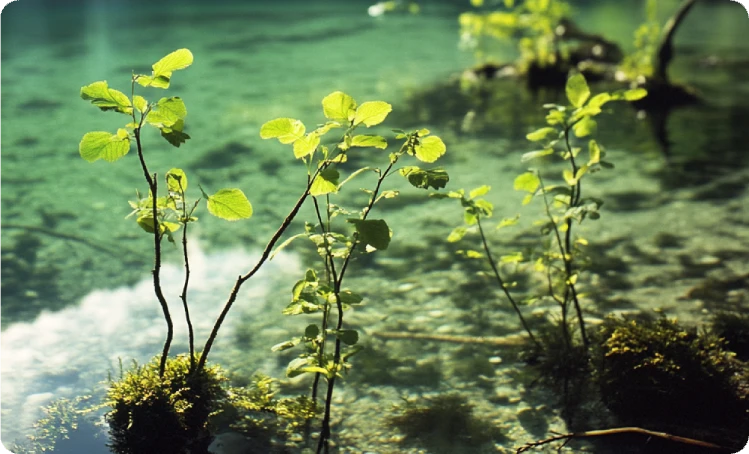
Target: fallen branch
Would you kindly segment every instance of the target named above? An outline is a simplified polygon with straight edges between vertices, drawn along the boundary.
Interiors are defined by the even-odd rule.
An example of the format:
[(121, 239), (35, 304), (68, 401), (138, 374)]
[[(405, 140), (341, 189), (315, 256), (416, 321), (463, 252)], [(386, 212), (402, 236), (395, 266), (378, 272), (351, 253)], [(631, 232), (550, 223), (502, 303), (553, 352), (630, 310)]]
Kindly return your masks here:
[(525, 444), (516, 450), (516, 454), (522, 453), (534, 448), (557, 441), (564, 440), (564, 442), (560, 448), (572, 439), (579, 438), (586, 438), (624, 434), (635, 434), (644, 435), (649, 438), (654, 437), (666, 440), (719, 451), (732, 453), (736, 451), (726, 447), (703, 441), (640, 428), (636, 427), (623, 427), (601, 430), (596, 430), (573, 433), (561, 434), (542, 440)]
[(465, 344), (479, 344), (497, 346), (516, 346), (523, 345), (527, 339), (525, 333), (521, 334), (511, 334), (506, 336), (498, 337), (471, 336), (457, 335), (448, 335), (408, 332), (374, 332), (373, 336), (385, 339), (427, 340)]

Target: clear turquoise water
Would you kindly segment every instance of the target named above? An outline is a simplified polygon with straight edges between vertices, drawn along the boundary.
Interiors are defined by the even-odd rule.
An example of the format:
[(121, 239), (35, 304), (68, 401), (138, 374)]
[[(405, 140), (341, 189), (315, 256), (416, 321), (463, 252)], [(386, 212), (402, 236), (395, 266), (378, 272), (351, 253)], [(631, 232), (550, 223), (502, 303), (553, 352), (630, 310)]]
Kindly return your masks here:
[[(194, 233), (201, 269), (194, 293), (199, 334), (206, 335), (235, 274), (242, 273), (299, 195), (305, 175), (287, 147), (259, 139), (260, 124), (279, 116), (295, 117), (310, 125), (322, 122), (320, 99), (338, 89), (361, 101), (382, 99), (394, 105), (388, 127), (427, 127), (444, 138), (449, 150), (444, 162), (453, 189), (490, 184), (499, 218), (521, 213), (528, 222), (538, 217), (538, 206), (521, 207), (511, 181), (524, 168), (519, 155), (533, 148), (522, 137), (544, 121), (539, 101), (512, 83), (492, 105), (476, 108), (446, 84), (474, 61), (458, 48), (457, 15), (469, 2), (425, 3), (419, 16), (389, 16), (376, 21), (366, 15), (367, 2), (184, 3), (167, 1), (157, 6), (122, 1), (54, 2), (23, 0), (7, 6), (2, 15), (2, 192), (3, 442), (22, 436), (38, 413), (34, 408), (55, 397), (72, 396), (93, 388), (117, 365), (117, 358), (144, 360), (158, 351), (164, 330), (149, 289), (150, 239), (125, 218), (136, 187), (145, 190), (134, 152), (115, 164), (84, 162), (76, 149), (84, 132), (120, 128), (120, 117), (99, 111), (78, 98), (81, 86), (101, 79), (126, 92), (131, 71), (148, 71), (150, 64), (174, 49), (188, 47), (196, 57), (192, 67), (175, 75), (170, 94), (181, 96), (188, 107), (187, 130), (193, 139), (175, 150), (155, 135), (145, 137), (149, 165), (160, 173), (177, 164), (210, 191), (229, 185), (243, 188), (256, 209), (252, 221), (225, 224), (204, 215)], [(633, 110), (622, 107), (600, 122), (599, 137), (618, 169), (592, 178), (590, 192), (606, 200), (602, 221), (582, 227), (600, 266), (589, 276), (592, 296), (586, 307), (592, 319), (610, 312), (662, 309), (688, 322), (701, 322), (715, 307), (749, 304), (745, 292), (724, 303), (682, 297), (706, 278), (746, 274), (749, 245), (748, 175), (749, 45), (742, 38), (748, 22), (740, 5), (726, 1), (698, 5), (678, 35), (672, 78), (696, 86), (706, 102), (674, 112), (667, 121), (672, 153), (664, 157), (646, 121), (637, 121)], [(391, 250), (359, 266), (350, 284), (370, 299), (350, 320), (364, 332), (410, 330), (479, 335), (512, 333), (518, 329), (510, 311), (472, 275), (474, 270), (455, 257), (443, 238), (460, 222), (460, 207), (431, 200), (393, 180), (408, 203), (393, 204), (382, 211), (395, 233)], [(215, 358), (246, 374), (261, 369), (281, 379), (285, 364), (267, 349), (305, 325), (280, 317), (290, 288), (310, 261), (309, 250), (294, 247), (253, 283), (216, 349)], [(474, 388), (476, 377), (459, 373), (462, 353), (453, 346), (388, 342), (386, 348), (413, 369), (443, 363), (441, 380), (422, 386), (401, 382), (378, 385), (353, 375), (341, 396), (349, 405), (339, 407), (342, 446), (396, 452), (385, 427), (367, 442), (360, 424), (397, 401), (402, 393)], [(588, 29), (626, 44), (641, 18), (641, 5), (610, 1), (578, 3), (578, 21)], [(509, 446), (533, 436), (514, 416), (531, 403), (494, 406), (486, 394), (519, 393), (499, 368), (490, 388), (470, 395), (481, 414), (508, 427)], [(459, 129), (464, 116), (473, 108), (484, 128), (469, 134)], [(179, 282), (179, 251), (167, 248), (168, 274)], [(523, 237), (495, 235), (496, 247), (511, 250)], [(667, 234), (676, 236), (678, 246), (666, 248), (657, 240)], [(363, 361), (361, 377), (374, 374)], [(663, 2), (664, 17), (675, 2)]]

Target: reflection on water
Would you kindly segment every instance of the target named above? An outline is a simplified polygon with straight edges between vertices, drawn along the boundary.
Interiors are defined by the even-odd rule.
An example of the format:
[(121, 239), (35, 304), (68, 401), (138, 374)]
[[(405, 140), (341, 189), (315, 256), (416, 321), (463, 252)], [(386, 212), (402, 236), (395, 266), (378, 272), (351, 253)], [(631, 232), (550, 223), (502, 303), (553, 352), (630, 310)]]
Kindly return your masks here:
[[(2, 16), (2, 300), (2, 406), (4, 442), (22, 436), (48, 400), (86, 392), (117, 367), (117, 358), (142, 362), (159, 350), (165, 332), (147, 277), (150, 264), (149, 241), (126, 216), (136, 188), (145, 189), (133, 153), (114, 165), (81, 161), (76, 147), (84, 132), (121, 127), (115, 113), (102, 114), (77, 98), (81, 86), (100, 79), (127, 93), (131, 71), (148, 71), (151, 63), (175, 48), (191, 48), (196, 64), (175, 79), (169, 94), (183, 97), (188, 109), (187, 130), (193, 140), (178, 150), (165, 148), (157, 135), (146, 137), (147, 160), (160, 174), (177, 164), (212, 191), (228, 184), (244, 189), (254, 205), (255, 217), (248, 223), (219, 224), (202, 215), (197, 233), (206, 251), (196, 249), (193, 294), (199, 330), (208, 330), (233, 278), (250, 263), (245, 253), (220, 251), (260, 248), (304, 188), (304, 170), (285, 148), (259, 139), (259, 125), (278, 116), (301, 118), (307, 125), (321, 121), (319, 101), (333, 90), (343, 90), (360, 100), (386, 100), (394, 106), (388, 125), (428, 128), (445, 139), (449, 149), (444, 161), (452, 189), (490, 184), (497, 217), (539, 218), (538, 207), (522, 208), (511, 182), (525, 167), (519, 156), (534, 148), (524, 136), (544, 123), (541, 103), (563, 101), (562, 92), (531, 93), (512, 81), (500, 81), (471, 94), (461, 91), (456, 76), (474, 60), (458, 50), (457, 14), (469, 7), (458, 2), (424, 3), (421, 14), (368, 18), (365, 5), (354, 2), (163, 2), (22, 0), (9, 5)], [(617, 168), (594, 176), (587, 191), (606, 200), (601, 221), (585, 225), (583, 233), (591, 241), (588, 313), (596, 319), (610, 312), (648, 312), (657, 307), (685, 322), (703, 322), (713, 309), (747, 308), (746, 253), (749, 248), (748, 169), (749, 65), (747, 61), (746, 20), (730, 2), (700, 2), (677, 36), (671, 79), (695, 87), (703, 102), (671, 111), (664, 119), (664, 139), (631, 106), (616, 106), (600, 119), (598, 136)], [(366, 441), (362, 421), (374, 421), (404, 394), (463, 389), (479, 415), (502, 424), (511, 438), (507, 446), (565, 428), (560, 418), (543, 419), (540, 408), (550, 397), (530, 388), (531, 380), (515, 380), (524, 366), (510, 352), (444, 344), (375, 339), (370, 333), (415, 331), (479, 336), (512, 334), (518, 330), (513, 315), (486, 282), (477, 263), (461, 261), (444, 238), (462, 220), (459, 208), (402, 189), (403, 197), (382, 208), (394, 232), (391, 250), (358, 263), (353, 281), (370, 300), (349, 319), (368, 342), (349, 384), (341, 389), (342, 447), (399, 449), (385, 428)], [(313, 254), (299, 247), (302, 258), (278, 257), (244, 294), (246, 312), (237, 311), (215, 359), (245, 358), (234, 367), (246, 375), (262, 368), (281, 378), (285, 360), (268, 352), (270, 345), (289, 336), (279, 314), (302, 265), (312, 263)], [(578, 23), (629, 48), (642, 9), (613, 0), (577, 3)], [(538, 242), (529, 222), (523, 229), (491, 238), (498, 249), (512, 251)], [(166, 247), (167, 281), (180, 282), (180, 250)], [(365, 161), (354, 157), (344, 172)], [(528, 310), (541, 315), (549, 308), (535, 307)], [(155, 99), (163, 93), (147, 90), (145, 95)], [(532, 285), (518, 276), (520, 288)], [(380, 372), (386, 359), (392, 370)], [(613, 88), (597, 84), (595, 92)], [(679, 2), (666, 1), (665, 11)]]

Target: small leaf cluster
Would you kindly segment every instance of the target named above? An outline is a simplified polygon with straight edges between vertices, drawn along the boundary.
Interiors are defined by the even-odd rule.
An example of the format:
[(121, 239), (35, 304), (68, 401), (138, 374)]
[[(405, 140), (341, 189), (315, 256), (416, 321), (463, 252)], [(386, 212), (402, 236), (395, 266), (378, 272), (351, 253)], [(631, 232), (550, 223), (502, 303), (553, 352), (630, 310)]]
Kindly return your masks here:
[[(348, 161), (348, 153), (358, 153), (368, 148), (376, 155), (389, 147), (387, 139), (381, 135), (357, 133), (358, 128), (376, 126), (383, 122), (392, 109), (391, 105), (382, 101), (370, 101), (359, 104), (349, 95), (337, 90), (322, 99), (322, 108), (326, 121), (311, 131), (299, 120), (292, 118), (278, 118), (263, 124), (260, 132), (262, 139), (278, 139), (283, 144), (291, 145), (294, 156), (306, 165), (308, 179), (307, 194), (313, 198), (317, 222), (307, 222), (303, 233), (292, 236), (276, 248), (273, 255), (298, 238), (307, 237), (322, 259), (324, 274), (310, 268), (293, 287), (291, 302), (283, 312), (288, 315), (316, 315), (319, 321), (305, 325), (304, 333), (274, 346), (273, 351), (287, 350), (301, 345), (305, 348), (287, 367), (286, 376), (293, 377), (308, 374), (313, 375), (312, 398), (316, 402), (321, 377), (327, 385), (321, 434), (317, 452), (328, 451), (331, 399), (337, 378), (342, 378), (351, 367), (348, 359), (361, 350), (358, 331), (345, 327), (344, 312), (363, 301), (363, 296), (343, 286), (344, 278), (352, 258), (358, 254), (367, 254), (388, 249), (393, 233), (385, 219), (374, 219), (369, 216), (379, 202), (399, 196), (399, 191), (383, 189), (384, 179), (398, 173), (417, 189), (444, 188), (450, 178), (442, 168), (424, 169), (416, 165), (395, 168), (402, 158), (412, 157), (423, 163), (433, 163), (445, 154), (446, 147), (443, 141), (426, 129), (411, 131), (395, 130), (395, 140), (402, 141), (398, 149), (382, 155), (385, 167), (367, 166), (354, 171), (343, 179), (338, 164)], [(334, 198), (348, 182), (365, 173), (375, 176), (376, 180), (370, 188), (360, 188), (369, 200), (363, 207), (352, 209), (333, 202)], [(330, 147), (322, 144), (322, 138), (332, 130), (342, 130), (341, 137)]]
[[(387, 150), (388, 144), (386, 137), (372, 134), (357, 134), (357, 128), (380, 125), (392, 110), (392, 105), (382, 101), (370, 101), (359, 104), (348, 94), (336, 90), (322, 99), (322, 111), (327, 121), (311, 131), (297, 118), (277, 118), (266, 123), (261, 127), (260, 136), (265, 139), (276, 139), (283, 144), (291, 145), (295, 158), (302, 160), (307, 167), (309, 182), (309, 194), (314, 197), (325, 196), (325, 209), (317, 212), (322, 223), (307, 223), (304, 233), (293, 236), (280, 245), (273, 254), (281, 250), (297, 238), (306, 237), (311, 241), (326, 265), (326, 275), (322, 277), (313, 269), (307, 270), (305, 277), (294, 285), (291, 302), (282, 313), (292, 315), (321, 313), (324, 317), (321, 323), (307, 325), (303, 335), (276, 345), (273, 349), (278, 352), (303, 344), (307, 350), (289, 364), (286, 374), (291, 377), (306, 373), (321, 374), (329, 379), (348, 369), (347, 359), (358, 351), (358, 331), (328, 326), (328, 317), (334, 308), (345, 310), (362, 302), (363, 296), (340, 286), (341, 282), (332, 277), (333, 260), (340, 260), (339, 269), (345, 268), (356, 247), (364, 253), (387, 249), (393, 235), (386, 221), (367, 217), (380, 200), (398, 197), (398, 191), (380, 189), (380, 183), (388, 176), (396, 172), (393, 166), (404, 156), (412, 156), (422, 162), (433, 163), (446, 152), (446, 146), (439, 137), (431, 135), (427, 128), (410, 132), (395, 130), (395, 139), (404, 141), (399, 149), (387, 154), (388, 169), (364, 167), (352, 172), (343, 180), (336, 165), (347, 161), (348, 154), (362, 149)], [(369, 204), (357, 211), (353, 211), (331, 202), (331, 196), (338, 193), (349, 181), (366, 172), (372, 172), (379, 178), (375, 189), (360, 189), (369, 196)], [(396, 170), (414, 187), (440, 189), (448, 183), (449, 177), (443, 169), (425, 169), (412, 165)], [(324, 346), (328, 336), (336, 339), (348, 348), (339, 356), (325, 351)], [(333, 130), (343, 130), (342, 135), (333, 148), (321, 144), (322, 137)], [(346, 218), (346, 223), (354, 228), (352, 233), (333, 230), (332, 225), (339, 216)]]
[[(566, 165), (561, 174), (562, 184), (547, 184), (539, 168), (532, 168), (515, 177), (513, 188), (526, 194), (521, 202), (524, 206), (537, 197), (543, 201), (545, 217), (537, 222), (543, 237), (541, 251), (513, 252), (494, 259), (481, 221), (493, 215), (493, 204), (482, 198), (491, 189), (486, 185), (473, 189), (466, 195), (464, 190), (432, 195), (437, 197), (458, 199), (464, 209), (464, 224), (453, 229), (448, 238), (449, 243), (460, 241), (468, 232), (479, 232), (484, 251), (464, 250), (458, 251), (470, 258), (486, 259), (491, 267), (496, 281), (513, 307), (526, 331), (538, 348), (543, 349), (533, 334), (510, 290), (515, 284), (505, 282), (498, 264), (525, 264), (530, 270), (543, 276), (546, 283), (535, 295), (533, 291), (522, 300), (526, 305), (541, 299), (547, 299), (556, 303), (560, 308), (559, 326), (567, 349), (574, 348), (570, 320), (573, 309), (578, 322), (584, 349), (587, 350), (588, 342), (580, 301), (583, 296), (576, 287), (582, 267), (588, 262), (581, 247), (588, 244), (587, 239), (573, 237), (573, 228), (587, 218), (598, 219), (603, 200), (593, 197), (582, 197), (582, 182), (585, 175), (614, 166), (605, 159), (605, 150), (595, 139), (590, 138), (597, 128), (595, 117), (603, 112), (603, 107), (610, 101), (634, 101), (648, 95), (644, 89), (623, 90), (592, 95), (584, 76), (578, 72), (572, 72), (564, 88), (569, 105), (546, 104), (546, 126), (527, 134), (527, 140), (541, 144), (541, 149), (526, 153), (521, 157), (522, 162), (547, 161), (555, 157)], [(497, 226), (498, 230), (518, 223), (518, 216), (503, 219)], [(587, 139), (587, 156), (584, 160), (576, 141)]]
[[(183, 131), (188, 110), (180, 97), (165, 97), (154, 103), (150, 103), (144, 97), (134, 94), (134, 83), (147, 87), (168, 89), (173, 72), (189, 67), (193, 61), (193, 54), (187, 49), (180, 49), (169, 54), (154, 64), (151, 75), (134, 74), (131, 79), (133, 95), (129, 97), (120, 91), (109, 87), (106, 81), (95, 82), (81, 88), (81, 97), (103, 111), (113, 111), (130, 116), (131, 121), (114, 133), (99, 131), (86, 133), (78, 146), (82, 158), (90, 163), (102, 159), (109, 162), (117, 161), (127, 154), (134, 139), (141, 155), (140, 135), (142, 127), (147, 125), (157, 128), (166, 141), (177, 148), (191, 137)], [(130, 202), (137, 223), (145, 232), (154, 233), (155, 217), (158, 222), (159, 234), (165, 234), (172, 240), (171, 234), (187, 223), (197, 220), (193, 215), (198, 202), (190, 203), (186, 202), (187, 176), (182, 169), (174, 168), (165, 173), (168, 195), (156, 198), (154, 211), (153, 192), (149, 186), (149, 196)], [(210, 214), (229, 221), (249, 218), (252, 214), (252, 206), (240, 189), (222, 189), (209, 197), (201, 188)]]
[[(492, 55), (487, 55), (487, 49), (491, 49), (492, 41), (517, 41), (521, 68), (526, 69), (532, 62), (542, 66), (554, 65), (566, 49), (562, 48), (555, 34), (555, 30), (561, 19), (569, 14), (570, 6), (568, 2), (563, 0), (504, 0), (502, 9), (486, 12), (465, 12), (458, 17), (461, 30), (461, 47), (472, 50), (479, 61), (491, 60)], [(474, 7), (482, 7), (484, 2), (480, 0), (471, 0)]]

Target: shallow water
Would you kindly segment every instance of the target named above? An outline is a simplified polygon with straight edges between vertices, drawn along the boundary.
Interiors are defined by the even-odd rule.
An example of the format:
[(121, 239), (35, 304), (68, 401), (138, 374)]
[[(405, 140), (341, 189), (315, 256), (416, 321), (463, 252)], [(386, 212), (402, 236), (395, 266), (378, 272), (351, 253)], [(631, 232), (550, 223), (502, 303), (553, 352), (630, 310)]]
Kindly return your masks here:
[[(319, 101), (330, 92), (343, 89), (358, 101), (385, 100), (394, 106), (386, 126), (400, 128), (427, 127), (445, 140), (449, 152), (440, 163), (450, 172), (450, 189), (491, 184), (497, 219), (521, 213), (526, 229), (540, 214), (538, 205), (521, 206), (511, 182), (525, 167), (519, 155), (534, 148), (523, 136), (543, 124), (542, 102), (553, 93), (534, 98), (517, 84), (508, 83), (498, 98), (482, 108), (472, 105), (449, 84), (474, 58), (458, 49), (457, 15), (469, 2), (425, 2), (421, 15), (367, 17), (367, 2), (160, 2), (158, 7), (142, 2), (111, 1), (63, 2), (24, 0), (8, 5), (2, 15), (2, 440), (7, 444), (27, 434), (43, 403), (88, 392), (122, 361), (143, 361), (160, 350), (163, 327), (149, 289), (150, 239), (125, 217), (136, 188), (144, 188), (134, 152), (116, 163), (88, 163), (79, 158), (77, 145), (84, 132), (121, 127), (115, 113), (103, 113), (79, 99), (79, 87), (101, 79), (126, 92), (131, 71), (144, 71), (167, 52), (187, 46), (196, 57), (193, 66), (176, 74), (169, 94), (182, 97), (188, 107), (187, 131), (193, 139), (174, 150), (156, 135), (145, 136), (149, 166), (162, 172), (177, 164), (209, 192), (228, 185), (244, 189), (256, 209), (252, 220), (225, 224), (204, 214), (193, 231), (198, 268), (193, 297), (203, 333), (210, 327), (235, 275), (244, 271), (302, 191), (305, 172), (286, 146), (259, 139), (260, 124), (280, 116), (299, 118), (309, 126), (323, 121)], [(638, 121), (633, 110), (621, 105), (600, 121), (598, 136), (617, 168), (594, 176), (587, 191), (606, 200), (601, 221), (582, 224), (581, 233), (590, 240), (594, 269), (587, 278), (590, 297), (585, 309), (592, 320), (608, 313), (661, 310), (691, 324), (706, 321), (711, 310), (749, 306), (746, 288), (718, 298), (694, 298), (689, 292), (708, 278), (722, 279), (748, 274), (749, 206), (748, 180), (749, 44), (742, 37), (748, 20), (738, 3), (718, 2), (698, 4), (677, 36), (672, 78), (695, 86), (703, 96), (704, 104), (677, 110), (667, 119), (669, 151), (666, 155), (646, 121)], [(380, 212), (394, 231), (391, 249), (357, 265), (349, 283), (368, 299), (349, 319), (377, 354), (387, 353), (399, 371), (383, 380), (377, 356), (360, 361), (336, 403), (340, 447), (354, 451), (400, 452), (392, 430), (383, 426), (368, 434), (366, 425), (405, 395), (454, 389), (466, 391), (478, 413), (506, 429), (505, 449), (544, 435), (518, 415), (538, 412), (541, 400), (510, 380), (517, 365), (506, 360), (480, 388), (465, 359), (475, 355), (501, 359), (504, 353), (428, 342), (373, 340), (373, 332), (409, 331), (498, 336), (519, 330), (511, 311), (475, 273), (479, 268), (456, 257), (444, 238), (462, 219), (459, 205), (427, 199), (425, 194), (394, 180), (390, 185), (403, 195)], [(243, 291), (244, 300), (216, 347), (214, 359), (247, 376), (258, 369), (282, 379), (286, 362), (268, 349), (305, 325), (280, 315), (292, 285), (314, 258), (308, 249), (293, 245)], [(613, 1), (576, 3), (579, 23), (622, 43), (630, 43), (642, 9)], [(519, 231), (492, 237), (496, 248), (512, 251), (529, 239)], [(167, 273), (174, 284), (179, 282), (180, 252), (166, 245)], [(466, 133), (460, 127), (469, 110), (476, 110), (478, 129)], [(549, 429), (564, 430), (560, 419), (551, 415), (545, 424)], [(438, 369), (431, 382), (413, 371)], [(661, 2), (666, 15), (676, 2)], [(173, 313), (180, 310), (174, 289)], [(314, 219), (309, 208), (300, 218)], [(543, 306), (527, 309), (543, 315)]]

